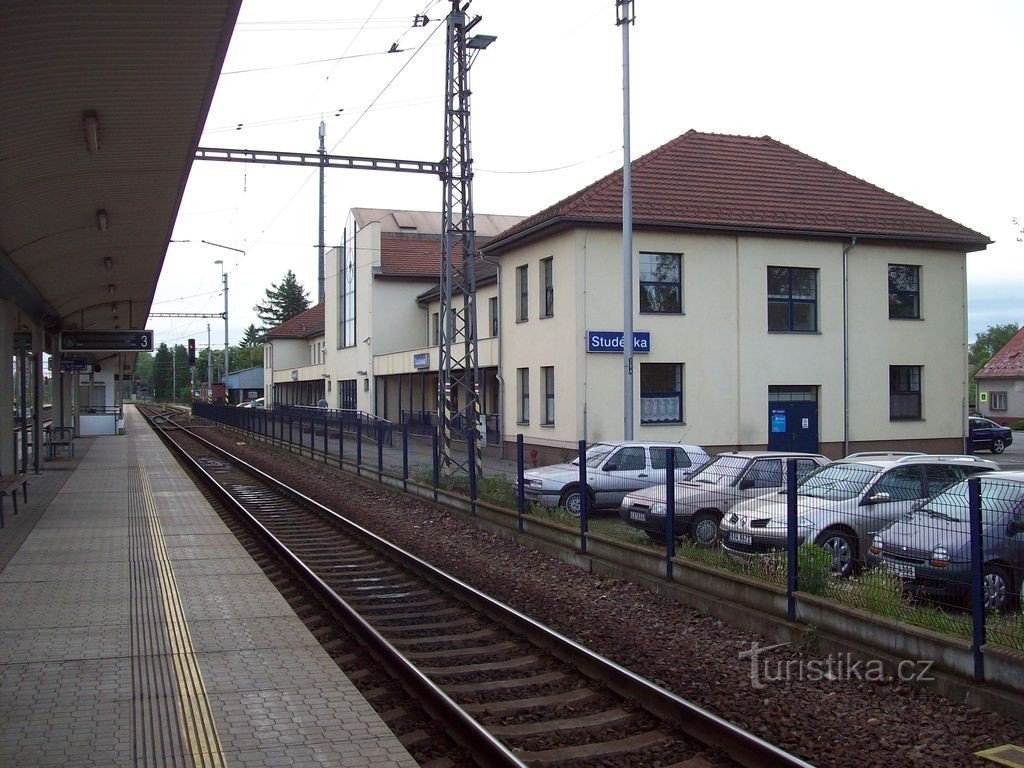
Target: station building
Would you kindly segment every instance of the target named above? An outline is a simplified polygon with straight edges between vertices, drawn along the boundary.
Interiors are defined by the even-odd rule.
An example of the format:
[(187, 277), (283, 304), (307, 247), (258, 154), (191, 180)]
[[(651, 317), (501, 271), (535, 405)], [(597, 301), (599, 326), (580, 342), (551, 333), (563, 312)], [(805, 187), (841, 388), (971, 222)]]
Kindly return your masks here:
[[(985, 249), (988, 237), (769, 138), (688, 132), (632, 162), (633, 218), (634, 438), (696, 443), (714, 450), (757, 448), (817, 451), (836, 457), (855, 450), (894, 449), (961, 452), (967, 414), (966, 253)], [(477, 297), (482, 405), (490, 444), (510, 444), (520, 432), (542, 461), (559, 459), (579, 442), (622, 438), (624, 419), (622, 177), (621, 169), (529, 218), (477, 216), (481, 255)], [(351, 405), (396, 423), (429, 418), (436, 405), (440, 215), (354, 208), (349, 218), (344, 246), (330, 253), (326, 273), (335, 276), (324, 309), (324, 379), (337, 382), (331, 406)]]

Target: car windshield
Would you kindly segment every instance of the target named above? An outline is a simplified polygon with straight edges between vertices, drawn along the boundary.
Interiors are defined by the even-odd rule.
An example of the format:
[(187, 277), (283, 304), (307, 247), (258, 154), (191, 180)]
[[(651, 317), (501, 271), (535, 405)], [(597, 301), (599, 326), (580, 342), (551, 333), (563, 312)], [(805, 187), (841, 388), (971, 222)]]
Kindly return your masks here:
[[(599, 467), (613, 450), (617, 446), (601, 443), (597, 443), (587, 447), (586, 458), (586, 466), (593, 468)], [(579, 461), (578, 457), (570, 461), (571, 465), (578, 466)]]
[[(980, 489), (982, 522), (987, 525), (994, 524), (1004, 515), (1020, 505), (1024, 499), (1024, 484), (1005, 481), (982, 479)], [(918, 509), (917, 513), (961, 523), (969, 522), (968, 482), (964, 480), (957, 483), (930, 499)]]
[(750, 458), (727, 455), (719, 455), (706, 464), (702, 469), (691, 477), (689, 481), (714, 485), (723, 484), (727, 485), (733, 482), (750, 464)]
[(835, 463), (827, 466), (805, 477), (798, 486), (797, 495), (832, 500), (844, 500), (857, 497), (878, 476), (879, 468), (868, 465)]

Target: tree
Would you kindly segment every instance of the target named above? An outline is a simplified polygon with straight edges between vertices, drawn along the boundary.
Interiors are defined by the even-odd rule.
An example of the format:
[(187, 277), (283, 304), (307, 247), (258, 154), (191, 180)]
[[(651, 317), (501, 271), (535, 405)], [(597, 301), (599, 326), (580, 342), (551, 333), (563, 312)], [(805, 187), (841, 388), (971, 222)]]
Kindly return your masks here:
[(977, 335), (975, 341), (969, 345), (969, 361), (972, 378), (974, 373), (986, 364), (1021, 328), (1017, 325), (1009, 323), (988, 327), (984, 332)]
[(289, 269), (280, 284), (273, 284), (265, 292), (266, 303), (253, 306), (263, 326), (260, 330), (260, 335), (310, 308), (308, 293), (298, 282), (294, 273)]
[(153, 383), (152, 393), (153, 399), (171, 399), (173, 389), (172, 374), (172, 363), (171, 352), (166, 343), (161, 343), (156, 350), (154, 358)]
[[(250, 324), (245, 330), (237, 350), (232, 352), (232, 368), (236, 370), (240, 367), (263, 366), (263, 337), (254, 324)], [(237, 367), (235, 363), (236, 358), (239, 362)]]

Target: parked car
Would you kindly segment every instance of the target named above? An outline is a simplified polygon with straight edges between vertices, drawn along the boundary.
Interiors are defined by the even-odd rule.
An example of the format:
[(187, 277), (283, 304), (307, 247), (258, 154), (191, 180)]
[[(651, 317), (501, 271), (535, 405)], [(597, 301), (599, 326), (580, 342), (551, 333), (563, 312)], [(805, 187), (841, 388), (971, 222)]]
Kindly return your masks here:
[(265, 398), (261, 397), (253, 400), (242, 402), (235, 407), (244, 408), (265, 408)]
[(1013, 441), (1012, 430), (982, 417), (970, 416), (969, 421), (969, 435), (971, 442), (972, 450), (983, 449), (988, 449), (995, 454), (1001, 454)]
[[(674, 484), (674, 536), (679, 537), (687, 536), (699, 544), (710, 546), (717, 542), (720, 522), (725, 514), (736, 504), (750, 499), (776, 493), (785, 486), (786, 460), (792, 458), (797, 460), (797, 474), (801, 477), (830, 462), (827, 458), (818, 454), (760, 451), (720, 453), (687, 480)], [(620, 517), (628, 524), (641, 530), (655, 543), (663, 544), (666, 540), (666, 511), (667, 485), (659, 485), (625, 495), (620, 507)]]
[[(868, 555), (868, 562), (886, 567), (903, 580), (904, 592), (945, 602), (969, 603), (971, 572), (968, 483), (962, 480), (931, 499), (912, 513), (874, 536)], [(1020, 601), (1024, 568), (1024, 471), (1001, 471), (986, 474), (980, 480), (983, 561), (982, 576), (985, 610), (1007, 611)]]
[[(833, 572), (842, 577), (849, 576), (863, 559), (875, 534), (928, 498), (972, 474), (1000, 469), (994, 462), (974, 456), (946, 455), (907, 455), (895, 458), (865, 458), (840, 460), (804, 478), (797, 490), (797, 543), (812, 542), (824, 548), (833, 556)], [(721, 524), (723, 547), (736, 557), (747, 558), (787, 548), (787, 499), (777, 497), (752, 501), (736, 506)]]
[[(586, 490), (590, 510), (617, 507), (626, 493), (644, 487), (666, 482), (666, 452), (672, 449), (675, 463), (675, 479), (684, 479), (709, 459), (708, 455), (700, 446), (661, 442), (618, 442), (597, 442), (588, 447), (585, 454)], [(551, 507), (561, 506), (574, 515), (580, 514), (579, 457), (569, 462), (524, 471), (524, 495), (527, 501)]]

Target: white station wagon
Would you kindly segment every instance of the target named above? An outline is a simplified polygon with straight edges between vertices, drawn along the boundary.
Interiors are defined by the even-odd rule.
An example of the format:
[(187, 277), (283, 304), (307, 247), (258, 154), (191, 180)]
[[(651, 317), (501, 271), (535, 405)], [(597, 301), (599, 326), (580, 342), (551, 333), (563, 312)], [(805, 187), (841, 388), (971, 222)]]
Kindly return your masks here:
[[(710, 458), (700, 446), (663, 442), (619, 442), (596, 442), (588, 447), (585, 455), (586, 489), (588, 496), (588, 509), (617, 508), (627, 493), (643, 488), (666, 483), (666, 458), (668, 450), (673, 452), (675, 467), (674, 479), (678, 482), (687, 478)], [(550, 507), (560, 506), (576, 516), (580, 513), (580, 478), (579, 457), (571, 461), (524, 471), (524, 495), (527, 501)]]

